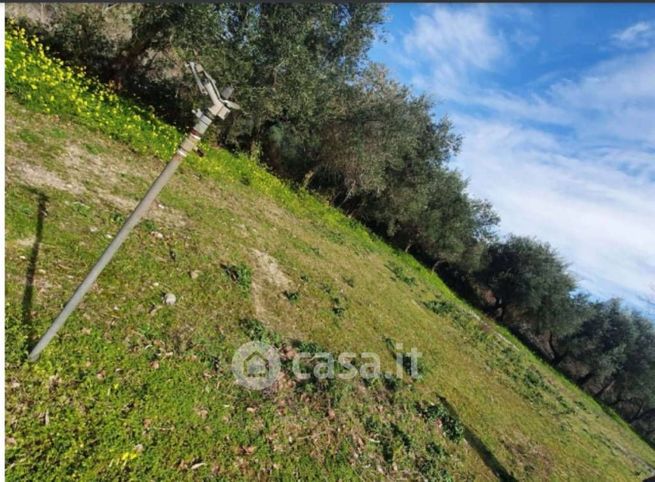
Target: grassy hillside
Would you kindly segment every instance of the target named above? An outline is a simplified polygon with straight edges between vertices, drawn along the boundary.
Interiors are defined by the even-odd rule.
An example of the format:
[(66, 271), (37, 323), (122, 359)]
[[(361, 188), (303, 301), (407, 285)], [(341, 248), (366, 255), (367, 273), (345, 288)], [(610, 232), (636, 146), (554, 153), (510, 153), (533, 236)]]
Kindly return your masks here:
[[(512, 336), (459, 301), (438, 278), (404, 254), (396, 252), (358, 225), (307, 193), (295, 193), (253, 161), (210, 148), (204, 158), (190, 158), (100, 278), (96, 286), (36, 365), (24, 359), (162, 166), (161, 156), (177, 136), (167, 126), (140, 130), (139, 112), (133, 113), (136, 126), (128, 138), (119, 136), (123, 112), (108, 114), (115, 99), (101, 99), (95, 118), (88, 106), (68, 110), (63, 94), (70, 79), (60, 79), (62, 96), (50, 99), (38, 76), (24, 91), (18, 77), (10, 77), (6, 124), (6, 463), (8, 479), (252, 479), (368, 479), (490, 480), (513, 477), (520, 480), (639, 480), (655, 472), (655, 453), (623, 423), (538, 360)], [(417, 382), (295, 384), (286, 376), (274, 391), (256, 392), (236, 386), (229, 366), (234, 349), (249, 339), (264, 339), (280, 347), (380, 353), (386, 370), (394, 365), (390, 341), (423, 351), (423, 378)], [(163, 302), (165, 293), (174, 293), (178, 301), (170, 307)], [(35, 59), (26, 68), (48, 70)], [(77, 98), (88, 100), (82, 88)]]

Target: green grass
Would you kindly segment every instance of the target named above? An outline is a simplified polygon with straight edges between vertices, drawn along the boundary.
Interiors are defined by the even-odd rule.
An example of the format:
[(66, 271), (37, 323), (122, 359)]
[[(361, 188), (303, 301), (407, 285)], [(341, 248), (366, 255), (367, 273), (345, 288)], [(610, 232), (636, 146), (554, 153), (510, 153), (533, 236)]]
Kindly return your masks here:
[[(406, 254), (394, 250), (359, 225), (311, 194), (292, 190), (254, 160), (209, 148), (204, 158), (190, 157), (162, 194), (147, 219), (138, 226), (38, 363), (26, 363), (26, 354), (47, 327), (162, 166), (159, 146), (148, 147), (148, 126), (126, 138), (115, 135), (113, 124), (96, 123), (65, 104), (52, 105), (26, 99), (17, 79), (9, 78), (7, 103), (6, 190), (6, 474), (9, 480), (116, 479), (367, 479), (492, 480), (502, 476), (525, 480), (640, 480), (654, 472), (655, 454), (625, 423), (608, 415), (599, 405), (533, 355), (506, 331), (461, 302), (436, 276)], [(255, 392), (236, 386), (229, 367), (234, 349), (249, 339), (264, 340), (281, 348), (379, 353), (384, 369), (392, 370), (396, 362), (389, 343), (422, 351), (422, 379), (363, 382), (292, 383), (286, 374), (275, 391)], [(176, 305), (164, 305), (164, 294), (175, 293)]]

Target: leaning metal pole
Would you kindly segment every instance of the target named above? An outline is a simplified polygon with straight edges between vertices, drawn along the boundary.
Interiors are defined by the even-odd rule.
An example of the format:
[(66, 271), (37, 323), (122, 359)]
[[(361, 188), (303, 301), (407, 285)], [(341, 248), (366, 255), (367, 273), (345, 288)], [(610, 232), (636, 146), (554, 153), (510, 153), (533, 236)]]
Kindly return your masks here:
[(164, 169), (151, 186), (144, 197), (138, 204), (107, 248), (79, 286), (50, 327), (29, 354), (28, 360), (35, 361), (57, 333), (78, 305), (128, 236), (131, 231), (146, 213), (156, 197), (168, 182), (182, 161), (188, 153), (194, 151), (202, 136), (215, 118), (225, 119), (232, 109), (239, 109), (238, 105), (222, 97), (217, 89), (214, 81), (202, 68), (199, 64), (189, 63), (190, 66), (202, 93), (208, 95), (213, 103), (203, 112), (196, 112), (199, 119), (189, 133), (181, 143), (177, 151)]

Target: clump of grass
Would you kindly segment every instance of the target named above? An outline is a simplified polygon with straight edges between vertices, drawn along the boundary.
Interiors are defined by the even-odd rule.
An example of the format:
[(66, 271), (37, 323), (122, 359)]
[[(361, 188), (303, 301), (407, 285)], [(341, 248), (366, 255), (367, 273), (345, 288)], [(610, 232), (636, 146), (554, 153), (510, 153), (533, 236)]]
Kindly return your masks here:
[[(320, 400), (320, 404), (325, 404), (331, 406), (339, 402), (348, 390), (348, 384), (334, 376), (327, 378), (317, 376), (317, 369), (323, 370), (323, 367), (318, 367), (327, 361), (322, 354), (327, 354), (331, 353), (325, 347), (318, 343), (313, 341), (305, 341), (295, 340), (290, 343), (296, 353), (301, 353), (304, 355), (297, 360), (298, 367), (302, 373), (308, 375), (306, 379), (296, 380), (295, 387), (296, 391), (311, 395), (318, 395), (324, 398)], [(283, 360), (283, 368), (290, 377), (294, 377), (292, 369), (292, 359)], [(334, 375), (340, 372), (341, 367), (338, 363), (334, 363)]]
[(141, 221), (141, 224), (146, 231), (151, 232), (159, 230), (156, 224), (153, 220), (149, 219), (145, 219)]
[(333, 294), (334, 288), (329, 282), (323, 282), (322, 284), (321, 282), (320, 288), (323, 292), (329, 295)]
[(524, 379), (526, 385), (536, 388), (546, 388), (545, 382), (543, 380), (542, 376), (536, 371), (532, 369), (528, 369), (525, 374)]
[(384, 460), (388, 463), (393, 463), (395, 448), (395, 444), (391, 433), (387, 426), (376, 416), (370, 416), (365, 420), (364, 427), (369, 434), (380, 444), (381, 450)]
[(427, 301), (423, 303), (428, 309), (436, 314), (440, 315), (454, 313), (455, 309), (454, 305), (450, 302), (438, 299)]
[(300, 298), (300, 293), (297, 291), (290, 291), (286, 290), (282, 293), (288, 301), (294, 304), (298, 302)]
[(447, 438), (454, 442), (458, 442), (463, 438), (465, 430), (463, 425), (457, 416), (450, 411), (446, 405), (439, 401), (427, 403), (421, 402), (416, 403), (416, 411), (427, 421), (435, 421), (439, 420), (441, 423), (443, 431)]
[(365, 430), (379, 443), (383, 458), (388, 464), (392, 464), (397, 454), (401, 451), (410, 451), (414, 443), (411, 436), (398, 424), (394, 422), (384, 422), (378, 415), (367, 417), (364, 423)]
[(340, 317), (345, 313), (346, 309), (343, 302), (342, 298), (335, 296), (336, 297), (332, 297), (332, 312), (333, 312), (335, 316)]
[(249, 293), (251, 287), (252, 279), (252, 272), (250, 268), (242, 263), (235, 265), (230, 265), (222, 264), (221, 266), (228, 277), (239, 286), (244, 293)]
[(417, 467), (420, 473), (428, 480), (440, 481), (445, 482), (449, 482), (454, 480), (452, 476), (447, 469), (443, 466), (449, 455), (442, 446), (433, 441), (428, 443), (425, 448), (425, 453), (418, 458), (417, 463)]
[(355, 281), (354, 277), (350, 276), (342, 276), (343, 281), (350, 287), (353, 288), (355, 287)]
[(125, 215), (119, 212), (114, 211), (110, 216), (110, 219), (113, 223), (118, 224), (122, 224), (125, 220)]
[(92, 209), (91, 207), (86, 204), (83, 203), (78, 201), (74, 201), (72, 204), (73, 208), (75, 212), (86, 217), (88, 217)]
[[(394, 340), (389, 337), (384, 337), (385, 344), (388, 350), (396, 362), (408, 376), (416, 376), (416, 378), (420, 378), (428, 371), (423, 359), (419, 357), (414, 360), (410, 352), (399, 352), (396, 348), (400, 346)], [(414, 367), (416, 372), (414, 374)], [(415, 367), (413, 365), (415, 362)]]
[(385, 266), (394, 274), (396, 279), (397, 279), (408, 285), (412, 286), (416, 285), (416, 278), (413, 277), (406, 274), (404, 268), (398, 264), (394, 263), (390, 263)]
[(279, 347), (282, 345), (282, 338), (278, 333), (269, 329), (259, 320), (252, 318), (245, 318), (239, 321), (239, 326), (243, 332), (247, 335), (250, 340), (257, 341)]
[(388, 373), (382, 377), (384, 388), (392, 394), (394, 394), (402, 389), (405, 384), (402, 379), (397, 376), (393, 374)]

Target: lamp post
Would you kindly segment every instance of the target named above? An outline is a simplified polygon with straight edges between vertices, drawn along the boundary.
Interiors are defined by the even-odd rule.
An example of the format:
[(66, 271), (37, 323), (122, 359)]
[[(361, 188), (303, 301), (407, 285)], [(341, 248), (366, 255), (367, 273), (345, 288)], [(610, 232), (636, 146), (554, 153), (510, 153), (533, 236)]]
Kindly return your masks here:
[(36, 361), (41, 353), (47, 346), (82, 300), (100, 274), (126, 239), (131, 231), (139, 222), (146, 213), (156, 197), (167, 183), (188, 153), (194, 151), (201, 138), (216, 117), (224, 120), (230, 112), (240, 108), (237, 104), (226, 99), (231, 95), (231, 89), (225, 89), (221, 95), (214, 80), (199, 63), (189, 62), (188, 65), (202, 94), (209, 97), (211, 104), (203, 111), (199, 110), (193, 111), (199, 119), (181, 143), (178, 149), (164, 169), (153, 183), (104, 252), (78, 287), (63, 309), (43, 336), (29, 354), (28, 360)]

